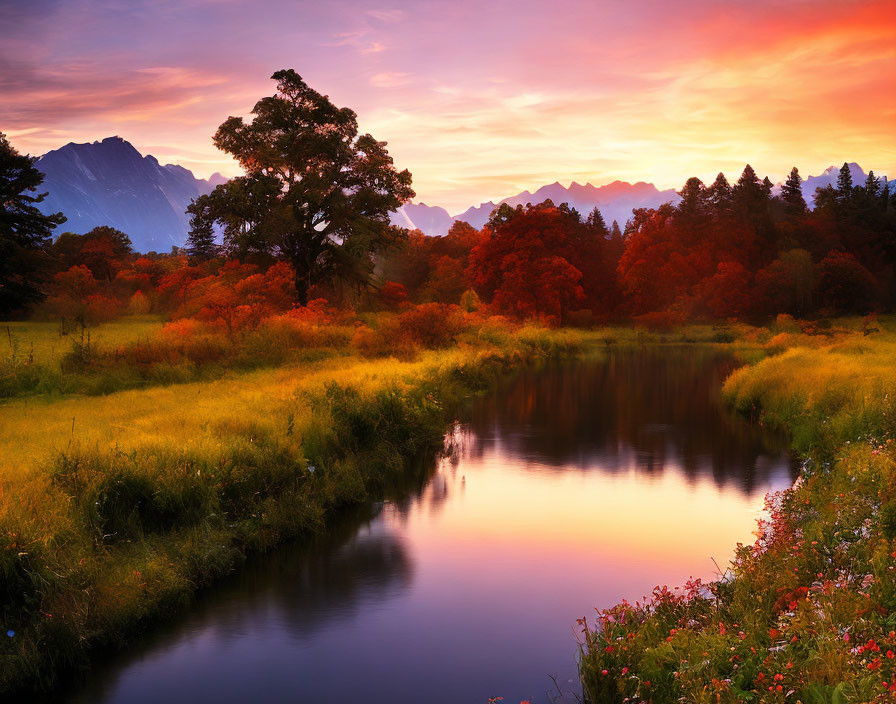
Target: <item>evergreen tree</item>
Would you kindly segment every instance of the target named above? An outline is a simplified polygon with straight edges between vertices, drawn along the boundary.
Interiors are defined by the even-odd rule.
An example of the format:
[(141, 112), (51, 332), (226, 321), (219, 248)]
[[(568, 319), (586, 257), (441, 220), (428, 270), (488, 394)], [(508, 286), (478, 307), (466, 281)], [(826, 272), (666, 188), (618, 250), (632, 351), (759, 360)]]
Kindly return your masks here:
[(720, 172), (713, 183), (709, 188), (709, 199), (717, 213), (724, 211), (729, 207), (732, 195), (732, 189), (727, 179), (724, 174)]
[(732, 190), (733, 201), (740, 211), (751, 216), (759, 215), (765, 208), (769, 199), (769, 194), (763, 181), (759, 180), (753, 168), (747, 163), (741, 176)]
[(865, 182), (864, 189), (865, 194), (870, 200), (876, 198), (880, 191), (881, 183), (879, 178), (875, 176), (873, 170), (870, 170)]
[(801, 185), (802, 179), (798, 171), (797, 167), (793, 167), (787, 179), (782, 187), (781, 196), (782, 201), (785, 203), (788, 214), (796, 216), (802, 215), (807, 212), (807, 205), (804, 198)]
[(837, 180), (837, 189), (838, 199), (842, 202), (850, 200), (853, 194), (853, 186), (852, 177), (847, 163), (844, 163), (839, 172)]
[(598, 232), (600, 236), (605, 238), (609, 236), (609, 232), (604, 219), (598, 207), (595, 207), (590, 213), (587, 219), (587, 224)]
[(611, 238), (615, 240), (618, 239), (622, 239), (622, 234), (617, 220), (614, 220), (612, 224), (611, 233)]
[(681, 191), (677, 192), (681, 196), (681, 200), (677, 207), (679, 215), (686, 220), (693, 220), (699, 218), (705, 214), (708, 196), (704, 184), (699, 178), (691, 177), (685, 184)]
[(44, 175), (36, 168), (32, 157), (19, 154), (9, 143), (4, 135), (0, 132), (0, 315), (6, 315), (23, 310), (44, 297), (42, 288), (48, 259), (46, 249), (51, 241), (53, 229), (67, 220), (61, 213), (45, 215), (36, 207), (48, 195), (35, 192), (44, 180)]
[(186, 210), (191, 216), (186, 251), (190, 257), (204, 261), (214, 258), (218, 253), (218, 247), (215, 241), (214, 226), (214, 220), (211, 214), (211, 198), (206, 194), (195, 199)]
[(770, 198), (773, 187), (773, 183), (767, 175), (762, 181), (761, 187), (764, 194)]

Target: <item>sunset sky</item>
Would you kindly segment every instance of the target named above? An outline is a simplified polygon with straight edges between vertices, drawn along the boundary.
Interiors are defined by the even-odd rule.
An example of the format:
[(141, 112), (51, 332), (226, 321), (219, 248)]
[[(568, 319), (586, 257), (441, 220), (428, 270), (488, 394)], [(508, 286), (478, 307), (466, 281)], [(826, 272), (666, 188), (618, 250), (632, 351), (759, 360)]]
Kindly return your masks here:
[(237, 0), (0, 0), (0, 128), (20, 151), (39, 154), (71, 141), (85, 142), (116, 134), (163, 161), (182, 164), (201, 176), (238, 173), (234, 163), (214, 148), (210, 137), (227, 115), (247, 115), (258, 97), (274, 93), (271, 72), (294, 67), (311, 86), (358, 113), (361, 129), (386, 142), (399, 167), (411, 169), (418, 200), (447, 207), (451, 212), (553, 182), (653, 181), (660, 187), (679, 187), (689, 175), (710, 179), (720, 170), (736, 176), (747, 161), (777, 182), (795, 163), (806, 176), (847, 160), (896, 176), (896, 2), (739, 0), (528, 2), (524, 0), (370, 3), (347, 0), (336, 2), (244, 2)]

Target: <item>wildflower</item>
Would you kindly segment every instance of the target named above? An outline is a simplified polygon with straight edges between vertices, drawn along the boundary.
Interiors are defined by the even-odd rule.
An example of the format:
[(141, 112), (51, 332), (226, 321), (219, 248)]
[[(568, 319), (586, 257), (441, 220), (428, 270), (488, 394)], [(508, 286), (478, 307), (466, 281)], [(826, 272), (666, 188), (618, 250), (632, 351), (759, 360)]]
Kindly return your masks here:
[(608, 675), (608, 671), (607, 669), (603, 669), (601, 672), (604, 676)]
[(623, 675), (627, 674), (629, 668), (627, 667), (623, 667), (621, 674)]
[(15, 635), (15, 631), (13, 630), (7, 630), (6, 635), (8, 636), (6, 637), (13, 638)]

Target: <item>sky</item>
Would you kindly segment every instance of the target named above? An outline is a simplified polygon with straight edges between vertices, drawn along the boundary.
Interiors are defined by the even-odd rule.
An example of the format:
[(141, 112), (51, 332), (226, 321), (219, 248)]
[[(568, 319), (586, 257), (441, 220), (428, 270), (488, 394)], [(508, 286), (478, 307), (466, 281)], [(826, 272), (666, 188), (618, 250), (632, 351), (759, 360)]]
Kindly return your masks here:
[(615, 180), (652, 182), (661, 188), (677, 187), (694, 174), (710, 182), (719, 170), (736, 177), (747, 162), (777, 183), (796, 164), (805, 176), (848, 161), (896, 176), (896, 0), (861, 2), (857, 0), (655, 0), (535, 2), (524, 0), (373, 2), (338, 0), (332, 2), (212, 0), (0, 0), (0, 128), (19, 151), (37, 155), (66, 144), (119, 135), (164, 163), (179, 163), (205, 178), (215, 171), (236, 176), (239, 167), (211, 143), (216, 127), (231, 115), (248, 116), (257, 99), (275, 93), (272, 72), (292, 67), (315, 89), (357, 112), (361, 130), (387, 142), (397, 165), (413, 172), (417, 201), (444, 206), (453, 214), (488, 199), (495, 200), (556, 181), (604, 184)]

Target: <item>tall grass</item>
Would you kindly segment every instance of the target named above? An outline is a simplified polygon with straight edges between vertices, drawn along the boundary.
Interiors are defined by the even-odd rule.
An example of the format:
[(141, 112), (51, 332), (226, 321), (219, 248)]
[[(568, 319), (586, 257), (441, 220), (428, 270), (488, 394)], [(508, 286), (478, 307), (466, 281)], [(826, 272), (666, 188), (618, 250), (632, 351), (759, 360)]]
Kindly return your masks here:
[(104, 396), (12, 399), (0, 407), (0, 627), (15, 634), (0, 641), (0, 692), (50, 688), (62, 673), (85, 666), (94, 646), (126, 641), (147, 621), (181, 608), (195, 590), (229, 570), (250, 552), (264, 550), (282, 541), (323, 529), (342, 509), (381, 496), (388, 483), (407, 472), (407, 460), (439, 451), (454, 398), (485, 385), (503, 370), (535, 358), (577, 351), (581, 338), (572, 332), (528, 330), (496, 342), (474, 336), (447, 349), (419, 351), (412, 360), (369, 359), (347, 348), (328, 358), (278, 368), (226, 374), (216, 380), (117, 392)]

